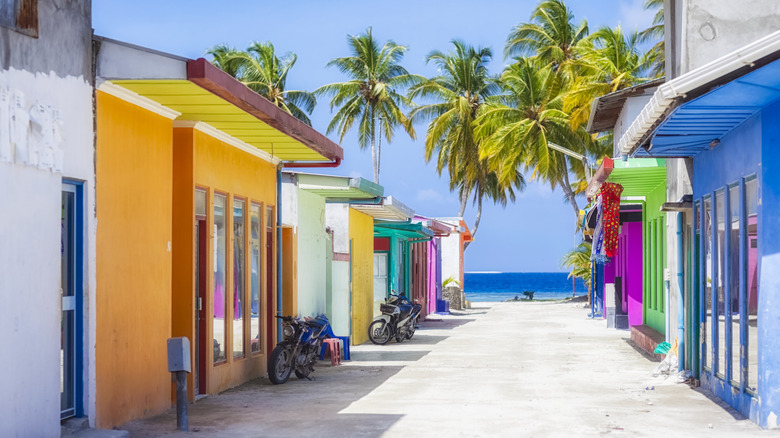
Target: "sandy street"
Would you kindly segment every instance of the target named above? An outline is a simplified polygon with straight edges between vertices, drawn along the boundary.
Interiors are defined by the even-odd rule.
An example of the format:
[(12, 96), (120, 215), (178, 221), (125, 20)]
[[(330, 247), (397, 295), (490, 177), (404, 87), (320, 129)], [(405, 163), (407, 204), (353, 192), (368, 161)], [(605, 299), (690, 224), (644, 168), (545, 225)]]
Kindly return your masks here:
[(640, 354), (627, 342), (628, 332), (605, 328), (605, 322), (589, 320), (581, 304), (511, 303), (476, 303), (473, 309), (448, 316), (433, 315), (410, 341), (379, 346), (366, 344), (352, 348), (352, 361), (335, 368), (323, 360), (315, 371), (316, 381), (300, 381), (293, 376), (287, 384), (274, 386), (265, 377), (190, 405), (190, 433), (175, 432), (175, 409), (161, 416), (122, 425), (132, 437), (163, 436), (296, 437), (416, 437), (637, 436), (660, 437), (691, 436), (779, 436), (774, 432), (767, 432), (708, 396), (706, 392), (650, 374), (656, 364)]

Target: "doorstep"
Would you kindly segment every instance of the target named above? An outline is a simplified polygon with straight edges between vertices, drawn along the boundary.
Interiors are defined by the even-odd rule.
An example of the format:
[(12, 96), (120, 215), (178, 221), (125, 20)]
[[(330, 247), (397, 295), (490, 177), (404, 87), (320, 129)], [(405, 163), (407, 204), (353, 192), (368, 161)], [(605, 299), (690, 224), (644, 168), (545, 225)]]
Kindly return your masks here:
[(659, 361), (664, 359), (665, 355), (659, 354), (655, 354), (654, 351), (659, 344), (665, 342), (665, 336), (649, 326), (645, 325), (635, 325), (630, 328), (631, 340), (641, 349), (651, 356), (659, 360)]

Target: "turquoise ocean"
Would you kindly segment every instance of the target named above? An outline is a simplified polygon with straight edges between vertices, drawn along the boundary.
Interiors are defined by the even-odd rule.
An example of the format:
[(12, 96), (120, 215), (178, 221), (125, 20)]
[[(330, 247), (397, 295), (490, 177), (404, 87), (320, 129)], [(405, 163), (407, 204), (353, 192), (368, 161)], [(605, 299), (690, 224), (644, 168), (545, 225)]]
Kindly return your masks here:
[[(531, 273), (509, 272), (468, 272), (464, 275), (466, 299), (474, 302), (485, 301), (492, 302), (509, 300), (515, 297), (524, 298), (523, 291), (534, 291), (534, 299), (562, 299), (572, 297), (573, 286), (571, 278), (567, 278), (568, 273)], [(574, 286), (574, 291), (577, 296), (588, 294), (585, 283), (580, 279), (576, 279)]]

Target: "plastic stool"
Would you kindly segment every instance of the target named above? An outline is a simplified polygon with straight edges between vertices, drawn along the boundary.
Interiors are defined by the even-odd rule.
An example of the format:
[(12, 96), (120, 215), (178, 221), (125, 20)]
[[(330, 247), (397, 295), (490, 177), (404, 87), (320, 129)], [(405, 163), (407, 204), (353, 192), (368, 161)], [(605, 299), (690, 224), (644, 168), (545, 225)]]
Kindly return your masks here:
[(335, 366), (341, 364), (341, 340), (337, 338), (331, 338), (323, 340), (323, 346), (328, 346), (325, 348), (330, 350), (331, 366)]
[(343, 361), (349, 361), (351, 360), (350, 349), (350, 337), (348, 336), (338, 336), (337, 338), (341, 340), (342, 342), (341, 356)]

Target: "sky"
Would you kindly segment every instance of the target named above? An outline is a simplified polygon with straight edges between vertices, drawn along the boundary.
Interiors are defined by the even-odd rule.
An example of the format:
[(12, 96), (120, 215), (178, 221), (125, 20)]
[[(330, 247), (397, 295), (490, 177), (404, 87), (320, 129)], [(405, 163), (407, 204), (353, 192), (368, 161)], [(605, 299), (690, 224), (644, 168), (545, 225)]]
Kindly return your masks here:
[[(314, 90), (322, 85), (347, 80), (337, 69), (324, 67), (332, 58), (348, 56), (347, 35), (357, 35), (372, 27), (374, 36), (381, 43), (390, 40), (409, 47), (402, 64), (409, 72), (430, 77), (437, 74), (434, 67), (425, 63), (425, 56), (433, 50), (450, 51), (453, 38), (475, 46), (491, 47), (494, 57), (488, 68), (497, 75), (504, 68), (503, 49), (508, 33), (519, 23), (528, 21), (538, 0), (449, 0), (445, 1), (399, 0), (393, 2), (322, 0), (254, 1), (214, 0), (93, 0), (93, 25), (95, 34), (194, 59), (206, 56), (205, 51), (220, 43), (245, 50), (254, 41), (272, 41), (278, 54), (293, 52), (299, 57), (287, 80), (287, 89)], [(565, 271), (559, 264), (563, 254), (577, 244), (574, 213), (559, 187), (556, 191), (527, 177), (527, 186), (514, 203), (505, 207), (484, 202), (481, 224), (465, 256), (466, 271), (541, 272)], [(434, 162), (426, 163), (424, 157), (425, 124), (417, 124), (417, 141), (398, 130), (392, 144), (382, 143), (380, 184), (385, 187), (385, 192), (414, 209), (417, 214), (433, 217), (451, 217), (457, 215), (459, 204), (456, 193), (450, 192), (448, 174), (438, 175)], [(627, 31), (646, 28), (651, 24), (653, 13), (642, 8), (643, 0), (567, 0), (577, 22), (587, 19), (591, 32), (599, 27), (620, 25)], [(317, 172), (373, 179), (370, 150), (360, 150), (353, 130), (343, 139), (344, 159), (337, 169), (313, 169)], [(328, 99), (321, 96), (311, 118), (314, 128), (323, 133), (332, 117)], [(471, 228), (474, 222), (476, 207), (470, 204), (464, 217)], [(334, 132), (328, 136), (337, 143), (339, 138)]]

